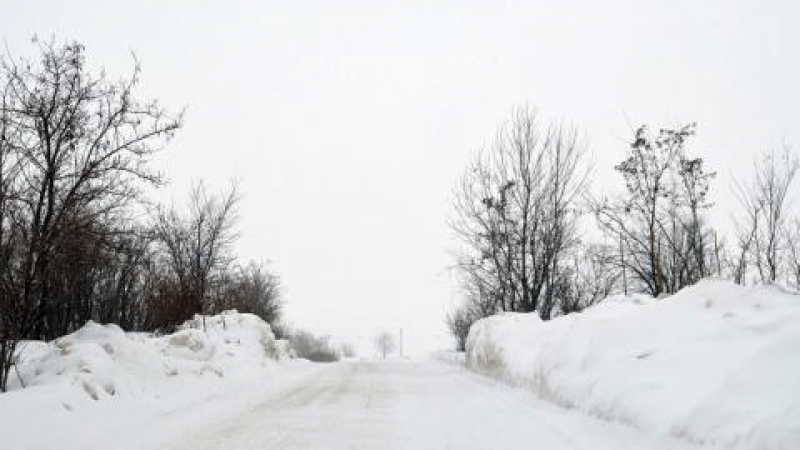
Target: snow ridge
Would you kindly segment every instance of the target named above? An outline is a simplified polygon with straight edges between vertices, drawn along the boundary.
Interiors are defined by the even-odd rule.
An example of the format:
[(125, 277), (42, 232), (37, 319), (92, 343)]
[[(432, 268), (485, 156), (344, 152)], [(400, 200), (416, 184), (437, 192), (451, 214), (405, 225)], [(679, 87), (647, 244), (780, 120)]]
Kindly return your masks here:
[(666, 299), (656, 300), (642, 296), (618, 296), (585, 311), (544, 322), (535, 314), (503, 314), (478, 321), (471, 328), (467, 344), (466, 364), (471, 369), (535, 391), (544, 398), (607, 420), (624, 422), (639, 428), (672, 435), (689, 441), (745, 449), (798, 449), (800, 445), (800, 361), (796, 354), (800, 344), (800, 297), (776, 287), (743, 287), (724, 281), (705, 280)]

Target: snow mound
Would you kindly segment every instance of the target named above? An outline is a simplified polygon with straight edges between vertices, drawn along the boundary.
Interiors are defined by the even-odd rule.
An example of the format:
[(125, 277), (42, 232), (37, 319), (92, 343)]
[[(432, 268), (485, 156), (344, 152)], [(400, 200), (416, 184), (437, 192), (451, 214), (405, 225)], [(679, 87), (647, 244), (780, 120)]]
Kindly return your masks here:
[(96, 401), (118, 396), (136, 397), (148, 393), (156, 396), (175, 388), (176, 384), (185, 385), (193, 380), (216, 379), (228, 376), (239, 377), (245, 376), (273, 361), (289, 358), (288, 344), (275, 338), (268, 324), (256, 316), (229, 311), (213, 316), (198, 316), (187, 322), (175, 333), (163, 336), (158, 336), (146, 333), (127, 333), (115, 325), (106, 325), (90, 322), (75, 332), (50, 342), (23, 342), (18, 372), (10, 377), (10, 390), (26, 387), (25, 391), (48, 389), (58, 393), (66, 406), (81, 403), (75, 396)]
[(543, 322), (537, 315), (508, 313), (480, 320), (472, 326), (467, 343), (466, 363), (471, 369), (532, 389), (545, 398), (608, 420), (625, 422), (640, 428), (670, 434), (690, 441), (744, 449), (800, 449), (800, 297), (776, 287), (743, 287), (727, 282), (706, 280), (660, 301), (644, 297), (616, 297), (584, 311)]

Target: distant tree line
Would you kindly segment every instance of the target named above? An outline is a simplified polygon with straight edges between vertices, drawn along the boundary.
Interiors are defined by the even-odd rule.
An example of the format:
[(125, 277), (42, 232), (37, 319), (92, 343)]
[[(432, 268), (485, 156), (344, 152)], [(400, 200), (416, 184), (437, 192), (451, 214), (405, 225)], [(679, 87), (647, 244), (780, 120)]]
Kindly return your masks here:
[[(472, 322), (502, 311), (535, 312), (544, 320), (586, 308), (614, 293), (640, 292), (656, 297), (671, 294), (706, 277), (726, 278), (738, 282), (784, 283), (800, 289), (800, 220), (790, 214), (790, 193), (798, 168), (798, 159), (788, 150), (764, 153), (756, 163), (754, 180), (736, 185), (736, 194), (742, 209), (735, 217), (735, 241), (729, 244), (711, 224), (708, 215), (713, 205), (708, 196), (716, 176), (688, 144), (696, 131), (695, 123), (653, 131), (645, 124), (635, 130), (624, 159), (613, 166), (624, 182), (620, 194), (606, 197), (589, 192), (590, 174), (580, 133), (564, 124), (542, 121), (531, 108), (521, 108), (500, 128), (493, 145), (478, 153), (467, 167), (454, 193), (454, 215), (450, 225), (459, 242), (454, 269), (462, 288), (462, 301), (446, 315), (446, 324), (462, 351)], [(585, 229), (595, 227), (602, 239), (589, 240)]]
[(198, 313), (210, 314), (232, 308), (256, 314), (273, 323), (281, 314), (279, 278), (259, 263), (240, 264), (233, 253), (239, 196), (235, 186), (220, 194), (210, 193), (203, 183), (196, 183), (190, 191), (188, 209), (150, 205), (143, 196), (147, 186), (162, 186), (165, 179), (151, 168), (151, 161), (183, 125), (183, 113), (171, 113), (154, 101), (143, 101), (134, 94), (141, 74), (138, 62), (131, 76), (116, 81), (87, 69), (84, 47), (78, 43), (38, 43), (39, 60), (0, 56), (0, 391), (5, 389), (21, 339), (52, 339), (74, 331), (89, 320), (116, 323), (128, 330), (169, 330)]

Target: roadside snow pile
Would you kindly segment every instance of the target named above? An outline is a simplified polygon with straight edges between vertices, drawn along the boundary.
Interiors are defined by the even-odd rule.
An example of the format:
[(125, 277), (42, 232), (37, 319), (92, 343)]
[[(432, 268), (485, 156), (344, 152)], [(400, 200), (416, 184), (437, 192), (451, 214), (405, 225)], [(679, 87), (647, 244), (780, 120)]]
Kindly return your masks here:
[(669, 434), (699, 443), (719, 444), (727, 448), (756, 449), (799, 449), (800, 442), (800, 298), (776, 287), (743, 287), (720, 281), (703, 281), (666, 299), (656, 300), (645, 297), (617, 297), (582, 312), (543, 322), (534, 314), (505, 314), (481, 320), (472, 326), (467, 343), (466, 363), (472, 369), (534, 390), (542, 397), (608, 420), (625, 422), (641, 428)]
[(27, 342), (23, 344), (18, 373), (13, 370), (10, 376), (11, 391), (0, 394), (0, 448), (27, 450), (83, 450), (87, 448), (108, 448), (131, 450), (146, 448), (173, 448), (172, 441), (191, 430), (200, 429), (226, 416), (252, 407), (264, 398), (274, 384), (314, 369), (301, 361), (280, 361), (291, 359), (287, 343), (276, 339), (267, 323), (253, 315), (229, 311), (216, 316), (197, 317), (172, 334), (161, 336), (145, 333), (126, 333), (117, 326), (90, 323), (73, 333), (50, 342)]
[[(64, 405), (72, 405), (81, 394), (92, 401), (118, 396), (136, 396), (149, 393), (157, 396), (167, 390), (189, 383), (194, 379), (216, 379), (224, 377), (244, 377), (272, 361), (290, 357), (286, 341), (276, 340), (268, 324), (256, 316), (232, 311), (213, 316), (198, 317), (188, 322), (175, 333), (159, 337), (145, 333), (127, 333), (115, 325), (102, 325), (92, 322), (73, 333), (50, 342), (27, 342), (23, 344), (18, 375), (15, 371), (10, 378), (11, 391), (21, 388), (23, 382), (27, 389), (7, 394), (34, 395), (30, 392), (47, 387), (64, 399)], [(0, 404), (7, 399), (0, 395)]]

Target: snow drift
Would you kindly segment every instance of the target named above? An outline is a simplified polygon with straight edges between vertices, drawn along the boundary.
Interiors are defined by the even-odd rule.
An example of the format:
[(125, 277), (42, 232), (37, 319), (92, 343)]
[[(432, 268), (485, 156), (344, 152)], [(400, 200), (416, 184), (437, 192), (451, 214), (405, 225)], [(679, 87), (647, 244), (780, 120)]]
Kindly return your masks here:
[(703, 281), (666, 299), (656, 300), (644, 296), (614, 297), (581, 313), (572, 314), (544, 322), (534, 314), (503, 314), (478, 321), (471, 328), (467, 344), (466, 364), (472, 369), (532, 389), (545, 398), (608, 420), (625, 422), (640, 428), (666, 433), (699, 443), (717, 444), (729, 448), (766, 449), (800, 449), (800, 297), (774, 287), (743, 287), (722, 281)]
[(199, 316), (187, 322), (175, 333), (159, 337), (148, 333), (126, 333), (116, 325), (103, 325), (91, 322), (75, 332), (50, 342), (30, 341), (22, 343), (19, 368), (10, 378), (11, 391), (24, 386), (30, 389), (50, 385), (65, 385), (77, 387), (94, 400), (119, 395), (132, 395), (145, 391), (160, 388), (176, 379), (185, 384), (186, 377), (201, 378), (210, 375), (219, 378), (229, 375), (240, 375), (254, 367), (263, 366), (270, 361), (289, 358), (287, 342), (276, 340), (268, 324), (254, 315), (229, 311), (218, 315), (205, 317)]
[(229, 311), (215, 316), (198, 316), (170, 335), (125, 332), (115, 325), (103, 325), (91, 322), (75, 332), (50, 342), (30, 341), (23, 343), (17, 372), (10, 374), (10, 392), (0, 394), (0, 447), (21, 450), (108, 448), (124, 449), (165, 448), (178, 430), (202, 427), (257, 400), (274, 384), (308, 371), (302, 361), (291, 360), (291, 352), (286, 341), (276, 340), (268, 324), (256, 316)]

